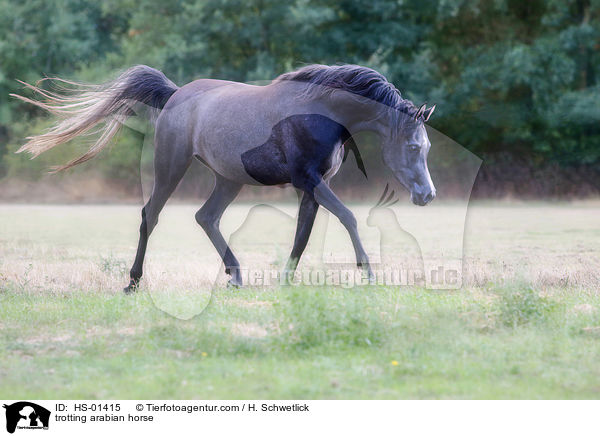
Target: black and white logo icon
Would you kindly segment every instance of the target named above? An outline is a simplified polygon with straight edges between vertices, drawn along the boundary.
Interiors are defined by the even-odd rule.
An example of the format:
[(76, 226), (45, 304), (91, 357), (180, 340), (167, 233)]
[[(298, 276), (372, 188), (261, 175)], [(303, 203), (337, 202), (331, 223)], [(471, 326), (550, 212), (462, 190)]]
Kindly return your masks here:
[(16, 429), (48, 429), (50, 416), (51, 412), (45, 408), (31, 402), (22, 401), (7, 405), (2, 405), (6, 410), (6, 430), (10, 433), (14, 433)]

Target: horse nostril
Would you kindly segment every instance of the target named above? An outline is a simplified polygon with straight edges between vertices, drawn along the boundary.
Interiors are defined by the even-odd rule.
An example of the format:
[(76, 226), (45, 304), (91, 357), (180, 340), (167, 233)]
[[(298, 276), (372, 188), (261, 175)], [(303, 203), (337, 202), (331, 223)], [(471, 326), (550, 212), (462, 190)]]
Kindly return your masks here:
[(425, 203), (429, 203), (430, 202), (434, 199), (436, 195), (435, 192), (429, 192), (424, 199)]

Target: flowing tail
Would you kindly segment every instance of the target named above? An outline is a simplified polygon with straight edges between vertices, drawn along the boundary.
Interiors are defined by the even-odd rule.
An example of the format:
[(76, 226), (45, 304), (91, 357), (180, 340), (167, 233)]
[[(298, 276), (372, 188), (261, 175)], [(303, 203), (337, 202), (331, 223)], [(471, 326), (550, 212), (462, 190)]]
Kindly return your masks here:
[[(144, 65), (137, 65), (125, 71), (116, 80), (99, 85), (88, 85), (55, 78), (42, 80), (52, 80), (58, 92), (50, 91), (22, 82), (25, 86), (41, 96), (41, 101), (14, 94), (10, 95), (21, 100), (35, 105), (64, 119), (43, 134), (28, 137), (28, 142), (19, 149), (18, 153), (26, 151), (32, 154), (32, 159), (44, 152), (79, 136), (100, 133), (99, 137), (86, 153), (64, 165), (53, 168), (53, 172), (62, 171), (89, 160), (97, 155), (119, 131), (125, 118), (133, 114), (133, 106), (139, 103), (148, 107), (156, 114), (161, 110), (178, 87), (165, 76), (162, 72)], [(105, 123), (99, 129), (91, 130), (100, 123)]]

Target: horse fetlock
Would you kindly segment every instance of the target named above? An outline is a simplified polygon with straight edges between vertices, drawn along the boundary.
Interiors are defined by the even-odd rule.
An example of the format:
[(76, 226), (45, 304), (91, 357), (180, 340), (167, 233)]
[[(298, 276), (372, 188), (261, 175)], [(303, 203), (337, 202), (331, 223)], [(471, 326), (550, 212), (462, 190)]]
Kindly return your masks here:
[(138, 289), (139, 285), (139, 278), (137, 279), (133, 279), (133, 277), (130, 281), (130, 283), (123, 289), (124, 293), (129, 294), (134, 292)]
[(291, 285), (294, 283), (295, 275), (295, 268), (291, 269), (286, 268), (282, 273), (281, 282), (284, 285)]
[(373, 272), (369, 264), (363, 264), (362, 268), (363, 278), (365, 275), (369, 285), (370, 283), (371, 285), (376, 283), (376, 277)]
[[(229, 287), (239, 287), (243, 286), (243, 281), (238, 267), (233, 268), (229, 268), (225, 271), (231, 276), (231, 278), (226, 285)], [(228, 269), (229, 272), (227, 272)]]
[(229, 275), (238, 275), (240, 274), (239, 269), (240, 268), (239, 265), (234, 265), (230, 266), (226, 266), (225, 269), (225, 273)]
[(357, 262), (357, 267), (362, 269), (363, 273), (366, 274), (367, 278), (369, 284), (375, 284), (376, 282), (376, 278), (371, 268), (368, 258)]
[(357, 262), (357, 267), (370, 270), (370, 263), (369, 259), (366, 255), (360, 256), (356, 256), (358, 257)]
[(238, 266), (227, 266), (225, 269), (225, 273), (231, 276), (231, 280), (235, 282), (239, 282), (241, 284), (242, 280), (241, 276), (240, 267)]
[(139, 282), (142, 276), (142, 270), (134, 266), (135, 267), (130, 270), (130, 278), (132, 281)]

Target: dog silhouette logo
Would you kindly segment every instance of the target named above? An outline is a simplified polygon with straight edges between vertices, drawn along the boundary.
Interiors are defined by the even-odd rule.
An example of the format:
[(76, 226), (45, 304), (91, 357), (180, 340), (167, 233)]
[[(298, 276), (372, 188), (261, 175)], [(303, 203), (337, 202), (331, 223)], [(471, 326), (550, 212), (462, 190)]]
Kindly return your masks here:
[(23, 401), (3, 406), (6, 410), (6, 428), (9, 433), (14, 433), (16, 429), (48, 429), (50, 416), (51, 412), (45, 408), (34, 403)]

